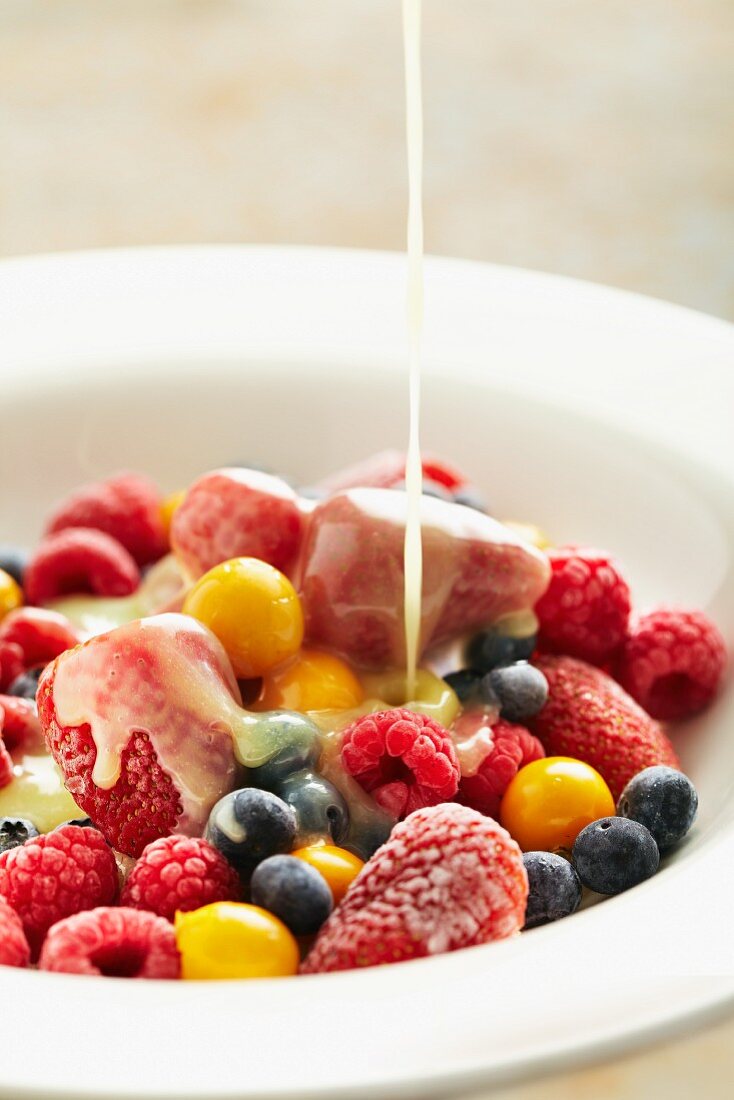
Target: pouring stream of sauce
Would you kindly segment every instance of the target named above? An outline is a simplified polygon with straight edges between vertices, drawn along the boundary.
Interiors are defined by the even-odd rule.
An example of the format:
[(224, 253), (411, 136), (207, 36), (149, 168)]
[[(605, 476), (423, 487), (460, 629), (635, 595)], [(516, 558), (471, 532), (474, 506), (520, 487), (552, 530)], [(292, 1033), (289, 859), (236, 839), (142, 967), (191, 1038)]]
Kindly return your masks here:
[(403, 19), (408, 177), (409, 196), (407, 234), (408, 271), (407, 280), (407, 313), (409, 356), (409, 435), (405, 477), (407, 509), (404, 548), (404, 619), (406, 646), (406, 698), (411, 699), (415, 696), (417, 663), (420, 643), (422, 584), (421, 496), (422, 492), (422, 469), (420, 445), (420, 367), (424, 301), (423, 284), (423, 226), (422, 203), (423, 129), (420, 41), (421, 31), (421, 0), (403, 0)]

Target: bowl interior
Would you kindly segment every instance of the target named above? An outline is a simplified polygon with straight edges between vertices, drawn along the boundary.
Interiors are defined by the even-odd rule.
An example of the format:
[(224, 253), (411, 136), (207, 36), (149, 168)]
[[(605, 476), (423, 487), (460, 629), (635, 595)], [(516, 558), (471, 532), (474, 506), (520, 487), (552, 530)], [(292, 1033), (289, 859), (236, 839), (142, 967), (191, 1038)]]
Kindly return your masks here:
[[(546, 1065), (590, 1056), (705, 1013), (731, 998), (734, 960), (721, 870), (734, 849), (734, 697), (731, 685), (711, 712), (673, 734), (685, 765), (699, 787), (702, 808), (694, 835), (652, 881), (618, 898), (507, 942), (370, 972), (255, 983), (134, 983), (0, 970), (0, 987), (18, 1011), (30, 1012), (45, 1037), (42, 1051), (21, 1033), (5, 1052), (1, 1096), (270, 1097), (421, 1096), (519, 1076)], [(124, 468), (147, 470), (167, 490), (178, 489), (203, 470), (230, 463), (260, 463), (303, 484), (382, 447), (404, 446), (407, 428), (406, 380), (401, 360), (403, 264), (397, 259), (269, 252), (199, 253), (74, 257), (0, 270), (0, 329), (10, 333), (13, 354), (0, 434), (0, 540), (33, 543), (50, 503), (80, 482)], [(534, 521), (558, 541), (592, 542), (617, 553), (639, 604), (671, 602), (702, 606), (734, 637), (734, 514), (730, 479), (659, 443), (660, 430), (635, 434), (578, 408), (574, 395), (589, 393), (589, 350), (619, 361), (621, 377), (644, 343), (648, 363), (679, 364), (670, 416), (685, 427), (688, 363), (704, 362), (710, 379), (725, 378), (732, 344), (703, 318), (570, 283), (432, 261), (427, 274), (444, 311), (433, 335), (424, 385), (423, 447), (457, 461), (487, 495), (496, 516)], [(576, 358), (563, 386), (543, 386), (540, 371), (531, 377), (533, 396), (488, 378), (485, 301), (502, 302), (493, 357), (527, 371), (549, 353), (560, 371), (577, 336)], [(59, 1025), (60, 1004), (86, 1024), (75, 1036), (76, 1062), (68, 1060), (68, 1036)], [(245, 284), (256, 307), (243, 326), (240, 305)], [(647, 409), (655, 403), (654, 378), (646, 377)], [(282, 355), (284, 331), (299, 351)], [(631, 410), (637, 377), (627, 383)]]

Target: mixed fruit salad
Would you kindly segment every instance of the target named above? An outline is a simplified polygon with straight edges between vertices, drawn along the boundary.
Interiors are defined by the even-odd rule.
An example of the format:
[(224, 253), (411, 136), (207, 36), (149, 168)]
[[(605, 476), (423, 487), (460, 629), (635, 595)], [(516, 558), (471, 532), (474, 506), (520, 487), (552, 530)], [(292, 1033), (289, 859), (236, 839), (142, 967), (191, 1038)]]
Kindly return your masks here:
[(310, 974), (397, 962), (498, 940), (575, 913), (586, 895), (615, 895), (650, 877), (695, 821), (698, 801), (664, 726), (700, 712), (714, 700), (725, 674), (726, 648), (717, 627), (700, 611), (668, 607), (638, 612), (620, 568), (606, 552), (579, 546), (556, 546), (534, 525), (498, 522), (462, 473), (440, 459), (425, 457), (422, 508), (423, 566), (420, 671), (408, 690), (404, 625), (405, 455), (385, 451), (300, 492), (272, 473), (240, 467), (216, 470), (165, 500), (147, 477), (127, 472), (81, 488), (55, 507), (34, 550), (0, 547), (0, 964), (72, 973), (137, 978), (225, 979)]

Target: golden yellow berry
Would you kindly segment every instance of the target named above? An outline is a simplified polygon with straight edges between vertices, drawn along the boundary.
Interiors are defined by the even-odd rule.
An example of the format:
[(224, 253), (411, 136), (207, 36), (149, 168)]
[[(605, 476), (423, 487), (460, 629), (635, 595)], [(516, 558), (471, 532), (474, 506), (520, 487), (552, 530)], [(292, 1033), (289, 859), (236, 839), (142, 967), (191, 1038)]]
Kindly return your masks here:
[(255, 710), (291, 709), (301, 712), (325, 710), (346, 710), (357, 706), (363, 701), (363, 692), (359, 681), (346, 663), (337, 657), (314, 649), (303, 648), (291, 662), (265, 676), (261, 692)]
[(364, 866), (364, 862), (355, 855), (345, 849), (327, 844), (318, 844), (294, 850), (291, 854), (312, 866), (322, 874), (331, 889), (335, 906), (341, 902), (347, 890)]
[(20, 587), (12, 576), (0, 568), (0, 620), (2, 620), (9, 612), (18, 608), (23, 605), (23, 594)]
[(534, 761), (519, 770), (505, 791), (500, 808), (500, 821), (524, 851), (570, 852), (578, 833), (591, 822), (615, 814), (615, 802), (605, 781), (595, 769), (580, 760), (557, 756)]
[(266, 562), (253, 558), (235, 558), (216, 566), (200, 578), (186, 596), (182, 610), (203, 623), (218, 637), (229, 657), (237, 678), (260, 677), (298, 652), (303, 638), (304, 622), (300, 600), (288, 578)]
[(295, 938), (280, 920), (264, 909), (248, 904), (232, 902), (216, 902), (191, 912), (176, 912), (175, 927), (178, 948), (181, 954), (182, 978), (190, 980), (258, 978), (288, 976), (296, 973), (299, 965), (299, 950)]
[(169, 534), (172, 521), (174, 514), (183, 501), (186, 495), (187, 490), (180, 490), (171, 494), (163, 500), (160, 506), (160, 516), (167, 536)]

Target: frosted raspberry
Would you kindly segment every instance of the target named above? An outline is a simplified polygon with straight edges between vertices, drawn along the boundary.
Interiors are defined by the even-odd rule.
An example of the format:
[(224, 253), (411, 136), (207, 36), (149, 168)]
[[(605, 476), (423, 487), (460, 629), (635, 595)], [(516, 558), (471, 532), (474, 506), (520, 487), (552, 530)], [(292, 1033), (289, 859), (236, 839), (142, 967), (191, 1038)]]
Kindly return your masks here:
[(225, 858), (204, 839), (173, 835), (156, 840), (147, 846), (129, 876), (121, 896), (121, 904), (139, 909), (147, 910), (172, 921), (176, 911), (191, 911), (213, 902), (239, 900), (241, 892), (239, 876)]
[(12, 750), (27, 745), (42, 745), (42, 732), (34, 703), (29, 700), (17, 697), (0, 694), (0, 707), (3, 713), (3, 717), (0, 721), (0, 731), (7, 748)]
[(49, 928), (59, 920), (79, 911), (114, 902), (117, 894), (118, 876), (113, 852), (96, 829), (67, 825), (35, 838), (0, 854), (0, 893), (20, 917), (28, 941), (35, 958)]
[(320, 932), (301, 969), (304, 974), (364, 967), (446, 952), (508, 937), (523, 927), (528, 890), (528, 881), (519, 847), (498, 823), (467, 807), (451, 803), (419, 809), (395, 827), (389, 839), (366, 864)]
[(473, 808), (490, 817), (498, 818), (500, 802), (505, 790), (520, 768), (533, 761), (542, 758), (545, 754), (541, 743), (525, 728), (500, 719), (490, 728), (493, 746), (476, 773), (470, 776), (462, 776), (456, 797), (456, 801)]
[(242, 556), (257, 557), (287, 574), (294, 565), (300, 546), (304, 525), (297, 496), (291, 488), (279, 478), (258, 471), (234, 468), (211, 472), (194, 482), (174, 514), (171, 526), (171, 545), (178, 559), (192, 576), (197, 577), (223, 561)]
[(344, 730), (342, 744), (342, 762), (345, 768), (383, 809), (397, 818), (402, 817), (421, 807), (433, 805), (451, 799), (457, 791), (459, 779), (459, 763), (450, 733), (428, 717), (402, 708), (362, 716)]
[(30, 950), (20, 918), (6, 901), (0, 896), (0, 965), (18, 967), (26, 967), (30, 960)]
[(39, 544), (29, 561), (25, 576), (25, 592), (29, 603), (40, 604), (68, 594), (90, 592), (98, 596), (115, 597), (130, 595), (139, 586), (140, 576), (136, 563), (125, 548), (114, 538), (93, 528), (69, 528), (48, 536)]
[(568, 547), (548, 550), (552, 573), (548, 589), (534, 607), (540, 623), (538, 639), (539, 647), (544, 651), (571, 655), (601, 665), (620, 645), (626, 634), (630, 610), (630, 592), (616, 565), (606, 553), (597, 550)]
[[(14, 776), (13, 767), (13, 762), (2, 736), (0, 736), (0, 790), (9, 785), (12, 781)], [(2, 723), (4, 719), (4, 711), (0, 704), (0, 729), (2, 729)]]
[(540, 740), (548, 754), (570, 756), (591, 765), (602, 775), (616, 800), (628, 781), (638, 772), (650, 766), (662, 764), (679, 769), (678, 757), (663, 729), (610, 677), (596, 667), (571, 657), (540, 657), (535, 662), (548, 680), (549, 694), (547, 704), (528, 724)]
[(82, 639), (78, 631), (64, 615), (58, 612), (38, 607), (23, 607), (7, 615), (0, 625), (0, 644), (9, 643), (18, 646), (22, 654), (23, 666), (18, 674), (25, 669), (46, 664), (63, 652), (79, 644)]
[(173, 928), (169, 922), (151, 913), (123, 907), (100, 907), (61, 920), (51, 928), (45, 940), (39, 961), (39, 969), (76, 974), (136, 979), (177, 979), (180, 975), (180, 959)]
[(46, 534), (52, 534), (71, 527), (92, 528), (103, 532), (117, 540), (141, 566), (157, 560), (167, 551), (167, 541), (160, 509), (161, 497), (156, 487), (147, 477), (132, 473), (124, 473), (98, 482), (88, 484), (78, 489), (60, 503), (49, 518), (46, 527)]
[(715, 698), (722, 681), (727, 659), (726, 645), (717, 627), (703, 612), (660, 607), (636, 618), (620, 654), (617, 677), (627, 691), (652, 717), (663, 720), (673, 720), (686, 718), (706, 708)]
[(23, 652), (20, 646), (14, 643), (5, 641), (0, 634), (0, 690), (4, 690), (25, 671)]

